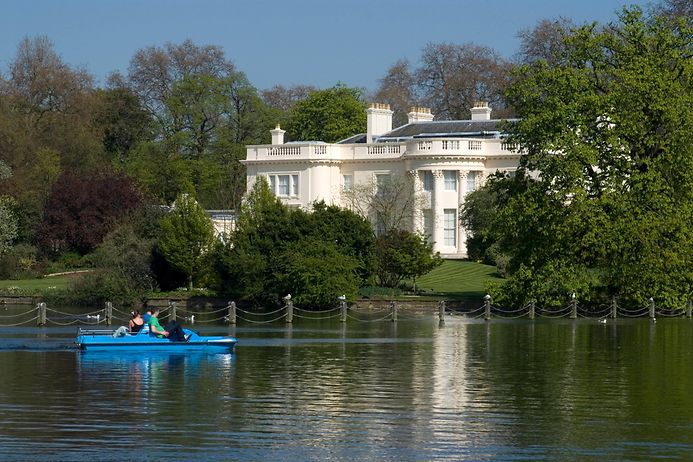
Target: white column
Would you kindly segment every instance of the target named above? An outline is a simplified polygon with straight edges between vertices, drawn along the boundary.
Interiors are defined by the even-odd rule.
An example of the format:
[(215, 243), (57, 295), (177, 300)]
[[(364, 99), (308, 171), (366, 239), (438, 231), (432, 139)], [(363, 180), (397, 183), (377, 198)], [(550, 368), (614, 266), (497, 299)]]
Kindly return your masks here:
[(459, 170), (458, 173), (458, 207), (457, 240), (457, 253), (465, 255), (467, 254), (466, 247), (466, 231), (460, 220), (460, 212), (462, 204), (465, 202), (466, 190), (466, 186), (468, 171)]
[(433, 229), (434, 251), (440, 251), (443, 245), (443, 203), (442, 199), (443, 189), (443, 174), (442, 170), (434, 170), (432, 172), (434, 183), (431, 205), (433, 218)]
[(423, 232), (423, 211), (420, 202), (423, 186), (419, 170), (409, 170), (408, 172), (412, 179), (414, 190), (414, 200), (412, 214), (412, 228), (413, 232)]

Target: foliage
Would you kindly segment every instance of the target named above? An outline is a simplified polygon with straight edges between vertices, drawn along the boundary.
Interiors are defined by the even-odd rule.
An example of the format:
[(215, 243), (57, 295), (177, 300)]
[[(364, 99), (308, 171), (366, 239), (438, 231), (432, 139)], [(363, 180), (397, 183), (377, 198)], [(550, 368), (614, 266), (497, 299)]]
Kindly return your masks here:
[(40, 244), (45, 251), (55, 254), (69, 249), (84, 255), (94, 249), (101, 241), (112, 225), (114, 220), (122, 216), (129, 211), (141, 206), (142, 200), (131, 178), (120, 173), (102, 172), (91, 176), (83, 176), (65, 172), (54, 184), (47, 202), (42, 223), (40, 227)]
[(160, 223), (161, 233), (158, 244), (158, 250), (170, 265), (186, 275), (188, 288), (192, 290), (195, 279), (201, 277), (208, 267), (209, 254), (214, 244), (215, 238), (213, 225), (210, 219), (194, 198), (188, 195), (180, 195), (174, 203), (170, 213), (162, 218)]
[[(361, 285), (368, 283), (375, 271), (375, 239), (371, 225), (367, 220), (350, 210), (331, 205), (327, 205), (322, 201), (313, 204), (312, 213), (308, 214), (301, 214), (306, 218), (301, 234), (335, 244), (339, 250), (356, 261), (357, 265), (356, 269)], [(297, 211), (296, 215), (302, 213)]]
[(405, 279), (414, 279), (427, 273), (436, 267), (442, 264), (442, 260), (438, 252), (433, 253), (433, 246), (423, 235), (402, 230), (392, 230), (377, 237), (376, 245), (377, 265), (377, 274), (380, 286), (396, 287)]
[(96, 100), (96, 107), (94, 115), (95, 121), (102, 130), (102, 142), (105, 150), (113, 155), (120, 164), (124, 163), (130, 150), (139, 143), (151, 139), (153, 130), (151, 116), (140, 107), (140, 101), (135, 93), (123, 86), (113, 88), (97, 90), (95, 94)]
[(297, 234), (290, 224), (290, 212), (273, 194), (264, 178), (259, 176), (241, 208), (235, 229), (229, 241), (219, 247), (217, 253), (217, 265), (222, 281), (222, 290), (233, 295), (260, 305), (271, 305), (278, 302), (283, 294), (273, 278), (277, 255), (282, 253), (285, 245), (297, 239)]
[(317, 237), (306, 237), (289, 245), (279, 257), (275, 275), (278, 284), (281, 288), (280, 293), (289, 293), (294, 294), (293, 301), (298, 306), (322, 309), (328, 309), (334, 307), (337, 303), (337, 296), (345, 295), (348, 300), (355, 300), (359, 284), (359, 278), (357, 272), (359, 260), (342, 252), (336, 243)]
[(302, 141), (321, 141), (332, 143), (366, 131), (366, 106), (360, 90), (339, 84), (330, 89), (312, 91), (306, 99), (298, 101), (291, 110), (286, 125), (287, 135), (291, 140)]
[(492, 247), (495, 242), (494, 237), (491, 231), (491, 227), (497, 213), (497, 199), (493, 191), (489, 188), (485, 186), (467, 194), (465, 201), (461, 208), (460, 220), (467, 232), (467, 242), (466, 240), (468, 258), (473, 260), (482, 261), (487, 264), (496, 264)]
[(352, 212), (322, 203), (315, 204), (312, 211), (290, 210), (272, 194), (265, 179), (260, 177), (253, 186), (240, 212), (236, 227), (229, 241), (217, 248), (217, 266), (222, 282), (222, 291), (259, 305), (271, 306), (279, 302), (286, 293), (294, 293), (296, 302), (312, 307), (325, 307), (334, 305), (337, 295), (355, 296), (358, 286), (371, 278), (374, 266), (374, 237), (368, 222)]
[(11, 247), (2, 255), (0, 255), (0, 279), (18, 279), (31, 278), (40, 275), (40, 271), (41, 267), (38, 255), (38, 251), (36, 247), (26, 244), (18, 244)]
[[(0, 256), (7, 252), (13, 242), (18, 236), (18, 222), (15, 211), (16, 207), (16, 202), (12, 197), (0, 195)], [(0, 181), (11, 177), (12, 173), (11, 169), (4, 162), (0, 161)]]
[(83, 304), (93, 304), (100, 305), (107, 301), (122, 305), (131, 305), (142, 300), (150, 292), (156, 288), (156, 282), (151, 268), (153, 251), (156, 240), (142, 237), (137, 218), (133, 224), (130, 219), (123, 219), (104, 239), (91, 257), (96, 269), (74, 282), (72, 297), (75, 302)]
[(693, 255), (693, 153), (689, 137), (693, 130), (693, 74), (691, 30), (684, 26), (673, 30), (663, 18), (645, 16), (638, 8), (623, 10), (618, 22), (601, 29), (594, 26), (582, 27), (566, 38), (564, 50), (555, 63), (539, 62), (521, 67), (507, 96), (522, 119), (509, 127), (511, 140), (525, 151), (515, 178), (493, 179), (490, 184), (499, 210), (492, 229), (502, 251), (511, 257), (507, 268), (513, 274), (498, 295), (517, 305), (532, 299), (564, 300), (573, 291), (583, 300), (615, 296), (632, 303), (645, 304), (651, 295), (666, 306), (681, 306), (693, 291), (693, 278), (690, 271)]

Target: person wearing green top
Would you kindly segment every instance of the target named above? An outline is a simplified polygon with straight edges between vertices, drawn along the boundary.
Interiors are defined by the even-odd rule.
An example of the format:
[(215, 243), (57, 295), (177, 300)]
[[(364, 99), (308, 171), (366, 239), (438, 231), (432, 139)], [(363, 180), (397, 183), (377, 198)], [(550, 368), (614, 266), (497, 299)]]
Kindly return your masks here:
[(167, 325), (165, 330), (159, 323), (158, 317), (160, 310), (157, 308), (152, 308), (151, 316), (148, 322), (150, 329), (150, 334), (153, 334), (160, 338), (168, 337), (170, 341), (187, 341), (188, 337), (184, 333), (179, 323), (175, 321), (170, 321)]

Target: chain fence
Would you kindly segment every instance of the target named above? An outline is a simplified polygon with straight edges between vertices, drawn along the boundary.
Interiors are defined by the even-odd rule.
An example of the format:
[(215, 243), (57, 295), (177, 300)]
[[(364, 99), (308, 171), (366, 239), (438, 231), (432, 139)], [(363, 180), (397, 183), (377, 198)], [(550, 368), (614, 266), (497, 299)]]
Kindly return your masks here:
[[(224, 324), (235, 325), (239, 322), (255, 325), (271, 324), (283, 321), (288, 324), (298, 321), (321, 321), (337, 319), (344, 323), (348, 321), (362, 323), (393, 322), (425, 319), (436, 313), (441, 322), (450, 317), (473, 319), (529, 319), (542, 318), (551, 319), (568, 318), (595, 319), (606, 322), (606, 318), (650, 318), (655, 320), (657, 316), (667, 318), (692, 317), (692, 302), (677, 308), (657, 307), (652, 298), (648, 306), (625, 308), (613, 300), (610, 305), (579, 305), (574, 298), (565, 306), (540, 306), (533, 302), (517, 308), (510, 308), (493, 304), (487, 295), (482, 305), (471, 307), (453, 307), (454, 303), (443, 301), (432, 303), (391, 301), (369, 302), (367, 307), (351, 304), (342, 299), (335, 307), (317, 310), (296, 306), (287, 298), (284, 305), (271, 310), (258, 311), (237, 307), (235, 302), (229, 302), (225, 307), (206, 309), (194, 309), (187, 307), (179, 307), (176, 302), (169, 302), (167, 307), (160, 308), (161, 318), (171, 320), (181, 319), (191, 324)], [(16, 313), (3, 313), (0, 309), (0, 327), (14, 327), (26, 325), (52, 326), (128, 324), (134, 313), (118, 308), (107, 302), (104, 308), (82, 313), (73, 313), (47, 307), (45, 303), (38, 303), (35, 307)]]

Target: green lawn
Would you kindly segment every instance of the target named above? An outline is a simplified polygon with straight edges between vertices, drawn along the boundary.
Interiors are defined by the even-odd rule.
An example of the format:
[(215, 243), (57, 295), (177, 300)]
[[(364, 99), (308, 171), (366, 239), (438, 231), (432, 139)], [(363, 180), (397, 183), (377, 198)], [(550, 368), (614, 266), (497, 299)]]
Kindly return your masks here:
[(474, 262), (458, 260), (445, 260), (442, 265), (416, 281), (417, 289), (443, 295), (448, 298), (463, 299), (481, 299), (485, 294), (485, 282), (489, 280), (500, 280), (495, 267)]
[(0, 280), (0, 292), (3, 289), (7, 289), (11, 287), (17, 287), (25, 292), (29, 292), (45, 290), (50, 288), (63, 289), (67, 287), (72, 277), (65, 275), (60, 276), (48, 277), (37, 279), (11, 280)]

